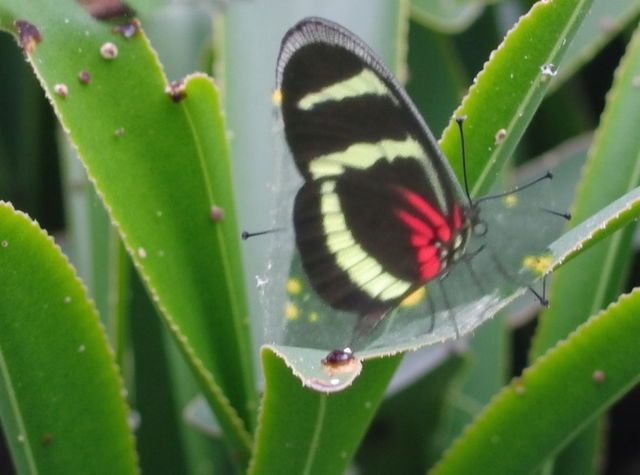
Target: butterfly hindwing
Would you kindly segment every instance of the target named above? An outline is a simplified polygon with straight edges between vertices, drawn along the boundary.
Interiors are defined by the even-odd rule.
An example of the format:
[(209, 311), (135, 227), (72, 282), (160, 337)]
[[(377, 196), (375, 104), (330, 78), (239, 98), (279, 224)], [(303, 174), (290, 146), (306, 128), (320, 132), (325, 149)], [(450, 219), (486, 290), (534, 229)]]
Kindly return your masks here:
[(463, 226), (463, 212), (459, 204), (461, 191), (431, 134), (405, 92), (366, 44), (342, 27), (322, 19), (311, 18), (302, 21), (292, 28), (284, 38), (277, 66), (277, 86), (279, 91), (286, 138), (297, 166), (305, 181), (296, 198), (293, 217), (297, 244), (305, 270), (314, 289), (334, 308), (358, 312), (362, 315), (393, 307), (403, 297), (440, 273), (447, 265), (447, 257), (435, 241), (449, 243)]

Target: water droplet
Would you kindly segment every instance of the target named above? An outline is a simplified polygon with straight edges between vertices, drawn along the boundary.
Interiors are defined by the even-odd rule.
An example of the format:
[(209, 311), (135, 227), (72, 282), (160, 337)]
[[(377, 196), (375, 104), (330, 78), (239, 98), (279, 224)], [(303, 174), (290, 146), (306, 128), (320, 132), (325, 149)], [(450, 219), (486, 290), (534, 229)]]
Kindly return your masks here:
[(257, 275), (255, 276), (256, 282), (256, 287), (263, 290), (267, 283), (268, 283), (268, 279), (266, 278), (262, 278), (261, 276)]
[(551, 77), (555, 77), (557, 74), (557, 70), (556, 70), (554, 65), (550, 63), (541, 66), (540, 69), (542, 76), (542, 81), (546, 81), (547, 79)]

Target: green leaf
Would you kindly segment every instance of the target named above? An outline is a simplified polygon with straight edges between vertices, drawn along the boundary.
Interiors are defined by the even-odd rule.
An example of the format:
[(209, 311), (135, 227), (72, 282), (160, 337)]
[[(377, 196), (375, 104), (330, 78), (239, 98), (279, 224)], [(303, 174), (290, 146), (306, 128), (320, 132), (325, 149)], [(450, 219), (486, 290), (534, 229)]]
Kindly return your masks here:
[(406, 85), (407, 91), (431, 130), (439, 132), (448, 124), (451, 118), (451, 112), (460, 102), (461, 94), (468, 82), (459, 56), (456, 51), (451, 37), (431, 31), (415, 21), (411, 21), (409, 25), (409, 32), (408, 36), (409, 44), (407, 61), (409, 73), (409, 79)]
[[(636, 132), (635, 124), (640, 120), (640, 98), (634, 81), (640, 66), (640, 33), (636, 33), (616, 74), (616, 78), (607, 100), (607, 105), (590, 151), (574, 205), (572, 223), (584, 222), (595, 211), (640, 184), (640, 138)], [(554, 304), (542, 315), (532, 350), (532, 359), (541, 354), (571, 331), (589, 316), (606, 305), (618, 295), (631, 247), (630, 241), (633, 228), (616, 235), (557, 272), (550, 288), (550, 299)]]
[(503, 390), (483, 413), (453, 446), (433, 471), (435, 475), (474, 473), (480, 468), (494, 475), (528, 474), (554, 454), (587, 424), (601, 414), (627, 391), (640, 381), (640, 354), (637, 350), (637, 336), (640, 331), (640, 291), (636, 290), (585, 323), (565, 341), (539, 359), (508, 387)]
[[(487, 192), (499, 170), (512, 154), (525, 129), (543, 98), (563, 55), (593, 0), (555, 0), (536, 3), (527, 14), (521, 17), (516, 26), (508, 33), (503, 42), (493, 53), (483, 69), (477, 76), (462, 104), (454, 114), (458, 116), (468, 115), (465, 124), (465, 136), (467, 160), (467, 172), (473, 196)], [(461, 182), (463, 177), (460, 153), (459, 136), (455, 123), (451, 123), (443, 134), (441, 145)], [(496, 140), (496, 134), (503, 129), (505, 134), (503, 141)], [(549, 74), (542, 74), (545, 67), (549, 68)]]
[[(15, 32), (12, 21), (25, 18), (39, 29), (42, 39), (27, 56), (87, 169), (148, 289), (201, 384), (209, 403), (213, 406), (230, 444), (241, 457), (247, 457), (252, 443), (249, 433), (255, 417), (256, 401), (239, 251), (239, 236), (235, 219), (225, 133), (216, 90), (211, 80), (201, 75), (192, 77), (183, 83), (186, 98), (175, 103), (164, 91), (167, 83), (155, 56), (141, 30), (129, 39), (113, 31), (111, 25), (94, 20), (73, 0), (53, 3), (44, 1), (24, 2), (5, 0), (0, 8), (1, 25)], [(100, 50), (108, 41), (118, 48), (117, 58), (105, 59)], [(85, 84), (78, 80), (79, 71), (89, 71), (92, 80)], [(65, 84), (68, 91), (65, 98), (55, 92), (55, 84)], [(223, 218), (218, 221), (212, 217), (213, 209)]]
[(432, 0), (411, 0), (411, 14), (413, 18), (426, 26), (439, 31), (446, 32), (458, 32), (467, 28), (481, 13), (484, 7), (484, 2), (477, 0), (448, 1)]
[(362, 375), (349, 389), (337, 394), (323, 394), (303, 386), (298, 377), (293, 375), (285, 360), (273, 348), (265, 347), (262, 352), (265, 378), (265, 387), (254, 456), (249, 471), (252, 475), (284, 473), (331, 475), (344, 473), (369, 423), (374, 415), (387, 383), (400, 361), (400, 357), (372, 360), (366, 364)]
[(416, 381), (384, 400), (358, 452), (356, 461), (359, 471), (370, 475), (396, 473), (406, 474), (417, 473), (424, 473), (432, 463), (440, 458), (440, 438), (450, 423), (452, 400), (468, 362), (467, 356), (463, 354), (451, 353), (441, 362)]
[[(640, 216), (640, 188), (639, 186), (595, 214), (556, 240), (540, 256), (532, 256), (533, 264), (523, 264), (521, 278), (529, 274), (532, 281), (568, 261)], [(399, 314), (391, 314), (378, 325), (372, 337), (373, 344), (357, 351), (356, 363), (363, 360), (389, 355), (437, 343), (455, 337), (450, 316), (445, 309), (443, 314), (438, 314), (434, 318), (442, 324), (437, 325), (430, 331), (426, 331), (429, 325), (424, 313), (404, 311), (399, 320)], [(300, 377), (304, 385), (326, 392), (338, 391), (349, 386), (360, 372), (357, 364), (336, 375), (327, 373), (320, 362), (327, 350), (279, 345), (274, 347), (285, 358), (295, 374)], [(503, 295), (496, 292), (462, 304), (458, 309), (454, 309), (460, 336), (472, 332), (488, 314), (492, 315), (527, 291), (527, 287), (513, 282), (514, 287), (505, 288)], [(456, 279), (468, 269), (463, 266), (456, 266), (451, 271), (449, 279)], [(394, 330), (413, 334), (413, 338), (397, 339)], [(467, 285), (466, 292), (472, 292)], [(457, 295), (452, 292), (450, 299)], [(328, 326), (328, 332), (334, 327)], [(338, 333), (345, 331), (341, 327)], [(472, 276), (467, 276), (467, 282)]]
[(551, 89), (555, 89), (566, 81), (570, 77), (584, 64), (590, 60), (597, 54), (626, 27), (633, 24), (640, 12), (640, 0), (608, 0), (606, 1), (596, 1), (577, 32), (574, 40), (569, 47), (557, 76), (551, 84)]
[(138, 473), (132, 433), (127, 422), (128, 412), (123, 396), (124, 388), (93, 304), (88, 300), (86, 291), (67, 260), (50, 238), (24, 214), (13, 210), (11, 205), (0, 201), (0, 279), (2, 283), (0, 295), (0, 414), (15, 466), (19, 473)]
[[(640, 30), (637, 30), (615, 75), (614, 83), (607, 97), (607, 103), (585, 167), (573, 210), (574, 220), (578, 223), (595, 210), (640, 183), (640, 140), (634, 126), (640, 119), (640, 100), (638, 96), (638, 87), (634, 82), (640, 69)], [(615, 299), (623, 287), (630, 256), (633, 250), (632, 242), (634, 227), (629, 227), (606, 240), (554, 274), (549, 294), (553, 305), (541, 315), (531, 352), (531, 360), (540, 355), (594, 313)], [(580, 453), (573, 457), (577, 464), (587, 460), (595, 464), (595, 455)], [(584, 437), (592, 439), (600, 437), (591, 429)], [(594, 442), (589, 443), (583, 440), (576, 444), (596, 447)], [(568, 457), (562, 457), (566, 465)]]

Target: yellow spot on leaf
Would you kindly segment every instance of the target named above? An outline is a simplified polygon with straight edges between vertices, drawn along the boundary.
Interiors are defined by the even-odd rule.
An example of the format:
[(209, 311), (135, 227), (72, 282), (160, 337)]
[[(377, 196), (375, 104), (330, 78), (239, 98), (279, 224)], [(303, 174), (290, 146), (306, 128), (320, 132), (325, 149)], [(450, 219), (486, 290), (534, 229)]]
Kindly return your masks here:
[(510, 194), (505, 197), (503, 201), (506, 207), (511, 208), (515, 206), (517, 204), (518, 200), (515, 194)]
[(286, 286), (287, 292), (291, 294), (299, 294), (302, 289), (302, 285), (298, 279), (288, 279)]
[(546, 273), (549, 269), (551, 267), (552, 261), (550, 256), (525, 256), (523, 260), (523, 266), (536, 273), (542, 275)]
[(299, 314), (299, 310), (297, 306), (290, 302), (289, 301), (286, 305), (285, 310), (285, 318), (290, 321), (296, 320), (298, 318)]
[(400, 305), (404, 307), (409, 307), (417, 305), (426, 295), (426, 291), (425, 287), (421, 287), (416, 290), (403, 299)]

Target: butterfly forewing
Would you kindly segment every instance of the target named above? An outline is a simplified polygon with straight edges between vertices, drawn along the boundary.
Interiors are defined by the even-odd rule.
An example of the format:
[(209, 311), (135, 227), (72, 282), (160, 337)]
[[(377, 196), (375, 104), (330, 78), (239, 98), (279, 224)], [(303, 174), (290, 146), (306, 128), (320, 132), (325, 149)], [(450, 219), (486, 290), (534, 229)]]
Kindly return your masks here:
[(284, 38), (277, 66), (277, 80), (286, 137), (295, 162), (305, 181), (296, 198), (294, 212), (296, 240), (304, 268), (314, 289), (334, 308), (358, 312), (362, 315), (384, 311), (421, 285), (442, 273), (449, 261), (447, 250), (459, 245), (465, 223), (464, 209), (461, 205), (461, 191), (431, 134), (408, 97), (389, 72), (364, 43), (344, 28), (322, 19), (311, 18), (302, 21), (292, 28)]

